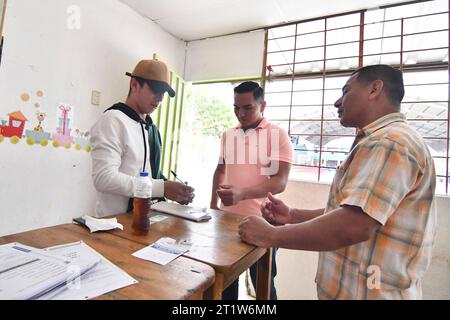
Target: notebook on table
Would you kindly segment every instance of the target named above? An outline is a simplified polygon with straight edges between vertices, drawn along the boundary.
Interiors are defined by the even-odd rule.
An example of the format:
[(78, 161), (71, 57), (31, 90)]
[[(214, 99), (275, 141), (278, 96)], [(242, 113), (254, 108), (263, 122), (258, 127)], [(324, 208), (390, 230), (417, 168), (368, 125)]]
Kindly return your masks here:
[(157, 211), (192, 220), (197, 222), (202, 221), (209, 220), (211, 217), (208, 212), (207, 208), (202, 208), (182, 205), (177, 203), (171, 203), (163, 201), (151, 205), (151, 209)]

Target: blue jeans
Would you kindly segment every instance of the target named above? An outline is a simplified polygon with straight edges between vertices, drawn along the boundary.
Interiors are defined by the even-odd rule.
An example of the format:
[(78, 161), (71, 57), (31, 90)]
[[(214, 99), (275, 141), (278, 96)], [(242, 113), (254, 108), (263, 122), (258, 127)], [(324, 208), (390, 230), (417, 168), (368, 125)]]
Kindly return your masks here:
[[(239, 277), (223, 291), (222, 296), (222, 300), (238, 300), (239, 286)], [(276, 253), (278, 248), (272, 248), (272, 266), (271, 279), (270, 300), (277, 300), (277, 295), (276, 290), (274, 284), (274, 279), (277, 274), (276, 259)], [(250, 267), (250, 275), (253, 286), (256, 290), (257, 270), (257, 262)]]

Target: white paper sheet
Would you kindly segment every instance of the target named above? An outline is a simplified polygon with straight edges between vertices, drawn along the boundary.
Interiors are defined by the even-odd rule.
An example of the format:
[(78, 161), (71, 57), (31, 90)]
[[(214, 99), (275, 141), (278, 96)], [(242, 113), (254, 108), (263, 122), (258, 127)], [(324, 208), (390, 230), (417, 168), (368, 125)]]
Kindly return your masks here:
[(134, 284), (139, 283), (137, 281), (86, 244), (81, 241), (49, 248), (45, 250), (64, 257), (69, 257), (73, 259), (77, 259), (81, 257), (92, 257), (100, 260), (97, 266), (82, 276), (80, 281), (72, 283), (62, 288), (56, 292), (52, 292), (39, 298), (43, 300), (53, 299), (62, 300), (81, 300), (94, 298), (100, 295)]
[(155, 216), (151, 216), (149, 219), (150, 224), (152, 224), (160, 222), (166, 220), (168, 217), (164, 215), (157, 215)]
[(12, 243), (0, 246), (0, 299), (22, 300), (27, 299), (33, 299), (44, 293), (70, 282), (94, 267), (99, 263), (100, 259), (93, 257), (81, 257), (76, 260), (70, 258), (64, 257), (39, 249), (23, 245), (19, 243)]
[(146, 260), (154, 262), (161, 265), (165, 265), (180, 256), (187, 251), (187, 250), (179, 245), (177, 245), (175, 240), (170, 238), (161, 238), (156, 242), (132, 254), (134, 256)]

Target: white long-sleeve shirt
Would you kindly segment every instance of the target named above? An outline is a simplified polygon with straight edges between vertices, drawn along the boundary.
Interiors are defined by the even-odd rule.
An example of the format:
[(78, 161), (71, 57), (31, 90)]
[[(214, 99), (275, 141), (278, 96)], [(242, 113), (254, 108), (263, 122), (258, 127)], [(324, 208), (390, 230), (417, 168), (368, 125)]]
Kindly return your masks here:
[[(92, 174), (94, 185), (97, 191), (97, 199), (95, 212), (98, 217), (117, 214), (126, 212), (128, 205), (129, 198), (133, 197), (136, 178), (143, 169), (144, 159), (144, 141), (142, 133), (141, 124), (130, 118), (125, 114), (118, 110), (111, 110), (102, 114), (100, 118), (92, 128), (90, 141), (92, 150), (91, 152), (92, 160)], [(164, 181), (153, 179), (152, 197), (163, 197), (164, 193)], [(151, 168), (149, 158), (150, 149), (148, 146), (148, 132), (144, 129), (145, 139), (147, 146), (146, 170), (151, 177)]]

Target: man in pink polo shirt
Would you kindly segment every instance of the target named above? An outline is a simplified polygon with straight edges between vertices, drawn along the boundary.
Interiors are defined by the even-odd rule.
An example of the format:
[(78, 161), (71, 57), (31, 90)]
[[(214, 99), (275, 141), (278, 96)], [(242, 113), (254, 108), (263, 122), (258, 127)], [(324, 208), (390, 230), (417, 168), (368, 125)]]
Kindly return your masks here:
[[(292, 161), (292, 145), (289, 137), (284, 130), (266, 120), (263, 116), (266, 103), (263, 99), (264, 91), (257, 83), (249, 81), (241, 84), (234, 89), (234, 111), (240, 125), (225, 132), (222, 137), (219, 163), (214, 174), (211, 201), (211, 208), (219, 209), (218, 200), (221, 199), (221, 210), (248, 216), (254, 215), (261, 216), (261, 205), (266, 198), (268, 193), (277, 194), (284, 191), (287, 183)], [(238, 299), (238, 279), (223, 292), (223, 299), (229, 300)], [(275, 301), (277, 297), (273, 282), (276, 273), (275, 257), (276, 251), (274, 247), (272, 261), (272, 276), (271, 299)], [(256, 288), (256, 264), (250, 268), (250, 273), (253, 284)]]

